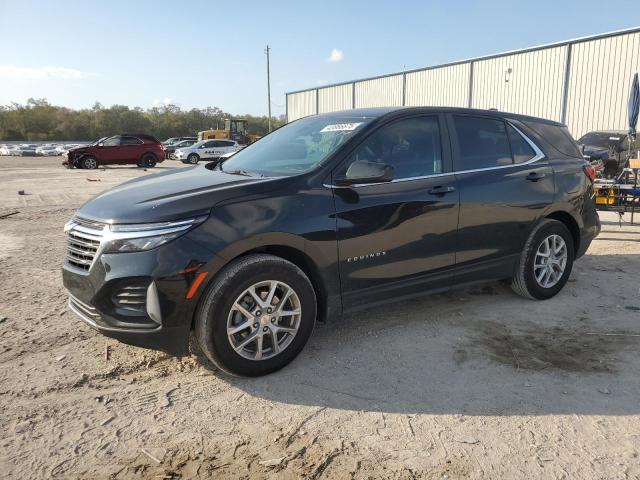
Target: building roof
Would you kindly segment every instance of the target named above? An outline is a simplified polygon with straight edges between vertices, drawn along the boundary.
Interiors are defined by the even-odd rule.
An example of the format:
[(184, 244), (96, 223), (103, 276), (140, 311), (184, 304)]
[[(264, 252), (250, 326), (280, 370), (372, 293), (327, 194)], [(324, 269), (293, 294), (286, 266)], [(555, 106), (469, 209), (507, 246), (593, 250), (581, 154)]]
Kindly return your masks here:
[(362, 78), (314, 87), (296, 90), (284, 93), (287, 95), (343, 85), (392, 76), (422, 71), (440, 68), (499, 57), (510, 55), (530, 52), (550, 48), (589, 41), (632, 33), (640, 32), (640, 27), (634, 27), (632, 28), (619, 30), (588, 36), (530, 47), (470, 58), (465, 59), (443, 64), (434, 65), (430, 66), (369, 77)]

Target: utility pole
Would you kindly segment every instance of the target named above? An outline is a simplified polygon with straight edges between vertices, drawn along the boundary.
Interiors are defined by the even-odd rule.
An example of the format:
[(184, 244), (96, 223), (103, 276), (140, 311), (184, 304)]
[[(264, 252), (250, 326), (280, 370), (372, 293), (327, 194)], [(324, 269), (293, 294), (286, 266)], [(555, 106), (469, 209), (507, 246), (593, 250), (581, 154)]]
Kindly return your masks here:
[(268, 104), (268, 132), (271, 133), (271, 111), (270, 88), (270, 48), (267, 44), (265, 51), (267, 59), (267, 82)]

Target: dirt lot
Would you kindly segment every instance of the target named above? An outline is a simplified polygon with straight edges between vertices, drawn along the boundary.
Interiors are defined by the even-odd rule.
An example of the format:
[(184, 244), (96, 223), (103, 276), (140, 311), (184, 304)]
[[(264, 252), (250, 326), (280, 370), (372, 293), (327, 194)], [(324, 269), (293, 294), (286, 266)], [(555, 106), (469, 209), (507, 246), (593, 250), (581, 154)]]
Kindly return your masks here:
[(603, 233), (576, 265), (567, 288), (553, 300), (536, 303), (519, 298), (500, 284), (435, 296), (355, 314), (318, 327), (304, 352), (293, 364), (278, 373), (258, 379), (229, 378), (200, 364), (196, 356), (179, 359), (117, 343), (96, 333), (67, 311), (60, 271), (64, 250), (63, 225), (84, 200), (104, 189), (147, 172), (133, 168), (112, 168), (102, 171), (64, 170), (56, 158), (0, 158), (0, 213), (20, 212), (0, 220), (0, 470), (8, 478), (402, 478), (640, 478), (640, 226), (618, 225), (616, 215), (603, 215)]

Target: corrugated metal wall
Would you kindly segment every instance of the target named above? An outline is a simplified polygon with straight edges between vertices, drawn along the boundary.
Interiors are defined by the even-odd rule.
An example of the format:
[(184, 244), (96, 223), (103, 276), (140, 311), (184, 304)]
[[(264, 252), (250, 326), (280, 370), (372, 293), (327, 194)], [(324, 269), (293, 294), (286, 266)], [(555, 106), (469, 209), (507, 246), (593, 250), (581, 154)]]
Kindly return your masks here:
[(318, 89), (318, 107), (319, 113), (323, 113), (351, 109), (353, 106), (353, 84), (347, 84)]
[(316, 100), (317, 90), (310, 90), (287, 95), (287, 116), (289, 122), (307, 116), (316, 114)]
[(397, 75), (356, 82), (355, 87), (355, 108), (393, 106), (402, 106), (403, 75)]
[(405, 104), (409, 106), (447, 106), (468, 107), (470, 63), (465, 63), (445, 67), (407, 73), (406, 78)]
[(640, 70), (640, 33), (624, 35), (579, 43), (572, 46), (566, 122), (570, 130), (576, 138), (591, 130), (606, 129), (627, 129), (627, 102), (633, 75)]
[(564, 70), (567, 46), (562, 46), (518, 54), (503, 56), (474, 62), (473, 69), (472, 107), (485, 109), (494, 108), (503, 111), (520, 113), (559, 121), (561, 116)]
[(477, 108), (496, 108), (504, 111), (526, 114), (565, 122), (576, 139), (591, 129), (627, 129), (627, 100), (633, 75), (640, 70), (640, 28), (565, 42), (558, 44), (481, 58), (444, 66), (374, 78), (287, 94), (287, 113), (289, 121), (305, 116), (326, 112), (363, 107), (390, 106), (468, 106), (471, 94), (471, 106)]

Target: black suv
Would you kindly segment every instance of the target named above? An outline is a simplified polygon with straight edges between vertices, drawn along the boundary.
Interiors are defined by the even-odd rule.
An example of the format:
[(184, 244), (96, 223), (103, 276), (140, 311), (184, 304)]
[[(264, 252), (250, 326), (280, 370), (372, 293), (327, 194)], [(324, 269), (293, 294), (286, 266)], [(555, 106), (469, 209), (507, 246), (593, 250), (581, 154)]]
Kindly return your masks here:
[(490, 280), (509, 279), (516, 293), (531, 299), (547, 299), (558, 293), (568, 280), (574, 260), (584, 254), (601, 227), (591, 196), (594, 173), (564, 126), (547, 120), (485, 110), (430, 108), (378, 108), (339, 112), (304, 118), (286, 125), (217, 165), (208, 164), (141, 177), (101, 194), (82, 206), (65, 227), (69, 241), (62, 279), (70, 294), (69, 307), (91, 326), (126, 343), (160, 349), (179, 356), (188, 352), (191, 331), (207, 357), (223, 370), (244, 375), (261, 375), (284, 367), (303, 349), (317, 319), (329, 319), (342, 312)]

